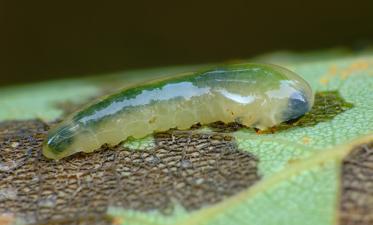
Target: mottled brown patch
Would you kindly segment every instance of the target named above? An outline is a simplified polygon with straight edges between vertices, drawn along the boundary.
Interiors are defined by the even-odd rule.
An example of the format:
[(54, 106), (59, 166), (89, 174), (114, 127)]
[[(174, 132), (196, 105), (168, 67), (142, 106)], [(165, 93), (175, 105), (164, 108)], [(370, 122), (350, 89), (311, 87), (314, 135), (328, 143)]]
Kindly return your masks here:
[(371, 142), (357, 147), (343, 160), (342, 169), (341, 189), (340, 212), (340, 225), (373, 225), (373, 141)]
[(68, 224), (74, 223), (87, 224), (108, 224), (109, 220), (104, 216), (108, 206), (116, 206), (143, 211), (158, 210), (166, 215), (172, 212), (174, 202), (177, 202), (188, 210), (193, 210), (222, 201), (223, 199), (249, 187), (259, 180), (257, 168), (257, 159), (248, 153), (239, 151), (232, 137), (218, 133), (204, 134), (204, 133), (172, 131), (156, 134), (155, 147), (149, 150), (130, 150), (119, 146), (112, 148), (106, 146), (91, 154), (78, 154), (59, 161), (48, 160), (41, 153), (41, 144), (49, 127), (40, 121), (27, 121), (21, 122), (14, 121), (0, 123), (0, 214), (14, 214), (19, 218), (25, 218), (29, 223)]
[(235, 122), (227, 123), (226, 123), (219, 121), (216, 122), (208, 124), (208, 127), (212, 128), (213, 131), (220, 132), (225, 132), (227, 133), (236, 131), (246, 126), (243, 125)]

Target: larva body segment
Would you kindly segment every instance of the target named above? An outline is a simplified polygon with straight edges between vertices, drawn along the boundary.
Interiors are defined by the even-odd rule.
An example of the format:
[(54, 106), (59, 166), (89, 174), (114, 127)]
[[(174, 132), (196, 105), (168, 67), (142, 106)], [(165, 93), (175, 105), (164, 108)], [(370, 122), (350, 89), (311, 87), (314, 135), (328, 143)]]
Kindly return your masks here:
[(271, 127), (285, 121), (299, 117), (311, 109), (314, 99), (311, 88), (301, 77), (286, 69), (275, 65), (263, 64), (239, 64), (235, 65), (228, 65), (200, 72), (189, 74), (123, 90), (91, 105), (68, 118), (49, 132), (48, 137), (43, 147), (43, 153), (47, 158), (59, 159), (78, 152), (91, 152), (106, 143), (114, 145), (130, 137), (140, 138), (157, 131), (164, 131), (171, 128), (186, 129), (196, 123), (207, 124), (217, 121), (230, 122), (238, 122), (244, 125), (261, 129)]

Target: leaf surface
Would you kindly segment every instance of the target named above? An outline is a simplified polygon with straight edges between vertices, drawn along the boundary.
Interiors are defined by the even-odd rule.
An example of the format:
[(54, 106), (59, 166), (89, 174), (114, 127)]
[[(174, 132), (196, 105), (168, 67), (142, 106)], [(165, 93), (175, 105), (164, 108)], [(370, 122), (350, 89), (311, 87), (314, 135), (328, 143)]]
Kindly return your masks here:
[[(258, 170), (262, 179), (252, 186), (218, 203), (206, 206), (197, 210), (186, 210), (177, 201), (171, 215), (155, 211), (146, 212), (115, 207), (109, 207), (108, 214), (112, 216), (116, 224), (226, 224), (279, 225), (308, 224), (329, 225), (339, 223), (339, 216), (342, 160), (357, 145), (373, 141), (373, 56), (365, 55), (361, 56), (325, 59), (324, 61), (295, 59), (282, 61), (285, 66), (299, 74), (310, 83), (315, 92), (337, 91), (344, 101), (353, 105), (350, 109), (332, 115), (331, 119), (304, 126), (293, 126), (270, 133), (258, 134), (250, 129), (241, 129), (232, 133), (239, 149), (253, 154), (258, 160)], [(105, 79), (98, 77), (47, 82), (0, 89), (0, 121), (11, 120), (40, 119), (50, 122), (62, 116), (63, 110), (57, 105), (62, 102), (81, 104), (94, 97), (110, 92), (114, 89), (138, 84), (150, 79), (158, 79), (177, 72), (185, 72), (196, 67), (174, 67), (128, 72), (109, 75)], [(143, 145), (148, 145), (151, 140), (135, 141), (128, 143), (135, 148)], [(325, 109), (321, 114), (331, 113)]]
[(362, 57), (358, 58), (347, 58), (322, 62), (316, 62), (293, 64), (287, 66), (305, 78), (316, 92), (337, 90), (344, 100), (353, 104), (352, 108), (337, 115), (331, 120), (307, 127), (295, 127), (270, 134), (259, 135), (251, 130), (241, 130), (234, 133), (239, 149), (250, 152), (259, 158), (259, 170), (263, 178), (260, 182), (244, 191), (218, 204), (190, 213), (180, 210), (176, 211), (174, 217), (164, 216), (160, 214), (146, 214), (139, 212), (121, 210), (117, 208), (111, 208), (109, 212), (113, 215), (123, 219), (123, 224), (137, 224), (137, 220), (151, 224), (248, 224), (283, 225), (310, 224), (328, 225), (338, 223), (341, 163), (344, 156), (350, 152), (353, 147), (352, 143), (365, 143), (373, 140), (372, 132), (373, 122), (373, 57)]

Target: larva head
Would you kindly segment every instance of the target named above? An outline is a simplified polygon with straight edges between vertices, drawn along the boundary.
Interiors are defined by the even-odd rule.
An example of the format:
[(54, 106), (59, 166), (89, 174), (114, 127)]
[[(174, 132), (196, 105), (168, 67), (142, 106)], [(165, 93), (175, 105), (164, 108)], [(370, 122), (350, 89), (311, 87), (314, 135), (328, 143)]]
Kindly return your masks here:
[(55, 159), (59, 159), (67, 156), (72, 154), (76, 152), (73, 148), (74, 143), (77, 136), (81, 131), (80, 125), (71, 122), (69, 123), (65, 123), (58, 126), (51, 130), (48, 134), (47, 140), (43, 144), (43, 154), (48, 158)]
[(298, 90), (291, 94), (289, 98), (287, 107), (289, 107), (284, 112), (282, 116), (283, 116), (283, 120), (286, 121), (298, 118), (308, 112), (312, 107), (313, 102), (313, 98), (310, 99), (303, 91), (298, 91)]
[(277, 106), (283, 108), (277, 110), (278, 112), (277, 117), (280, 123), (288, 120), (295, 119), (301, 116), (310, 111), (313, 105), (314, 101), (314, 95), (312, 90), (308, 83), (298, 75), (291, 71), (282, 67), (275, 65), (270, 65), (277, 71), (283, 74), (284, 79), (280, 81), (280, 84), (278, 89), (271, 92), (267, 92), (268, 96), (272, 98), (284, 100), (283, 103), (286, 103)]

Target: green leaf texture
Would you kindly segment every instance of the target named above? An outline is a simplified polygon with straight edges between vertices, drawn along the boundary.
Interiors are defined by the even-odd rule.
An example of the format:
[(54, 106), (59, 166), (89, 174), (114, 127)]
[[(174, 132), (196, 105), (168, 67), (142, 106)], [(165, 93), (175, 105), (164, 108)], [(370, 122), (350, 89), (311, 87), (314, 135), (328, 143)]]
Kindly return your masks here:
[[(114, 224), (189, 224), (237, 224), (260, 225), (295, 225), (299, 224), (322, 225), (339, 224), (340, 185), (342, 160), (356, 145), (373, 141), (373, 56), (366, 54), (359, 56), (326, 58), (322, 60), (300, 60), (295, 56), (291, 56), (289, 60), (278, 60), (278, 62), (299, 74), (309, 82), (315, 92), (337, 91), (344, 101), (353, 104), (351, 108), (336, 115), (331, 119), (308, 126), (295, 126), (272, 133), (259, 134), (249, 129), (241, 129), (232, 133), (240, 150), (249, 152), (258, 158), (258, 167), (261, 180), (247, 189), (214, 205), (210, 205), (194, 211), (188, 211), (176, 202), (173, 212), (167, 215), (157, 211), (146, 212), (113, 207), (109, 207), (108, 215), (112, 217)], [(55, 105), (62, 102), (83, 103), (92, 98), (107, 92), (102, 90), (135, 85), (150, 79), (156, 79), (180, 72), (184, 72), (195, 68), (197, 66), (153, 69), (120, 73), (109, 75), (104, 78), (100, 77), (55, 81), (4, 88), (0, 89), (0, 121), (11, 120), (38, 119), (50, 122), (60, 117), (64, 111)], [(127, 144), (136, 148), (143, 143), (133, 141)], [(269, 57), (270, 61), (276, 63), (276, 57)], [(260, 61), (266, 61), (266, 57), (261, 57)], [(145, 146), (151, 141), (145, 139)]]

